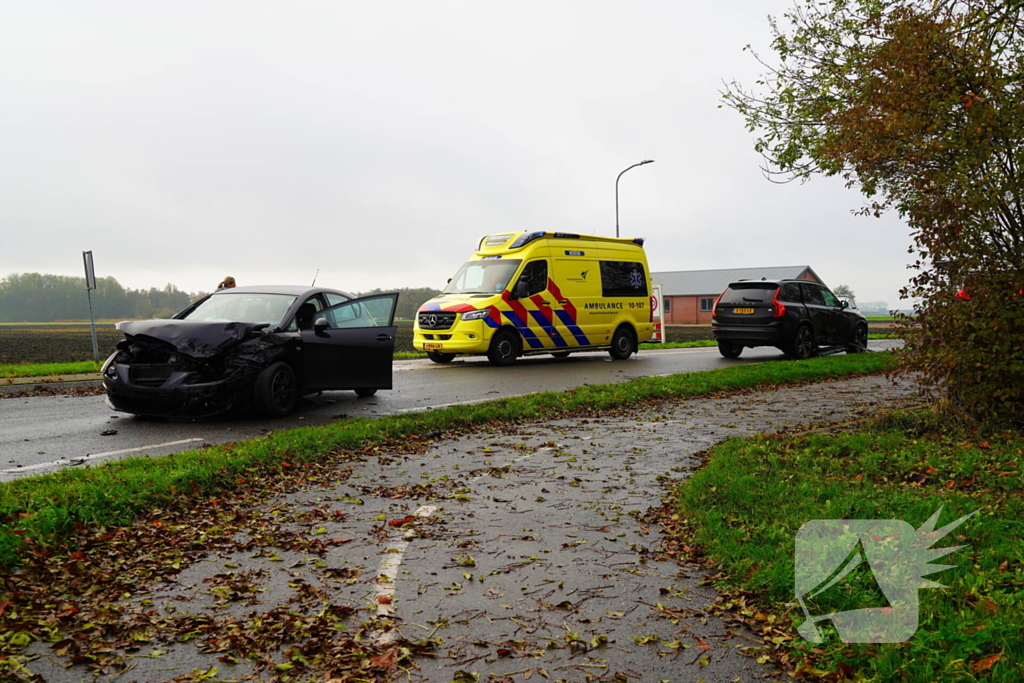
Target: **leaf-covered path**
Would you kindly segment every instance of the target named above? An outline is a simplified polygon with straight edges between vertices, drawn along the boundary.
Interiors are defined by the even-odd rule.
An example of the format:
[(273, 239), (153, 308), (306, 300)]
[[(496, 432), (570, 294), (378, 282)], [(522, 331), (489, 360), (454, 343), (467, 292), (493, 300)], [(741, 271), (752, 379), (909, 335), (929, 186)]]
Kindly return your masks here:
[[(826, 425), (872, 414), (882, 406), (916, 401), (915, 389), (877, 376), (705, 399), (647, 405), (631, 412), (494, 428), (484, 433), (434, 435), (350, 462), (343, 459), (315, 468), (270, 501), (218, 500), (193, 510), (159, 512), (128, 530), (108, 530), (72, 557), (40, 559), (0, 585), (0, 633), (12, 652), (28, 655), (23, 680), (80, 681), (98, 673), (100, 681), (300, 680), (525, 681), (729, 681), (773, 678), (773, 669), (757, 663), (758, 634), (718, 616), (721, 598), (703, 582), (705, 570), (673, 561), (652, 511), (661, 507), (667, 480), (684, 478), (700, 463), (696, 454), (729, 437)], [(22, 649), (24, 638), (40, 638)]]

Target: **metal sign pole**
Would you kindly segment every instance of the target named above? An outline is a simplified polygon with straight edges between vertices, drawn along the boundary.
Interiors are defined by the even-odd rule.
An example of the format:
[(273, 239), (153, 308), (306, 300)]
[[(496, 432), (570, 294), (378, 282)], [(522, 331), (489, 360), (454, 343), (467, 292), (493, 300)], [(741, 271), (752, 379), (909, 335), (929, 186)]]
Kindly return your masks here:
[(83, 257), (85, 268), (85, 275), (90, 316), (90, 320), (91, 338), (94, 362), (99, 362), (99, 356), (94, 313), (91, 298), (91, 291), (97, 288), (94, 267), (92, 251), (83, 251)]
[(95, 323), (91, 298), (91, 290), (87, 290), (90, 316), (91, 338), (94, 363), (99, 361), (98, 347)]

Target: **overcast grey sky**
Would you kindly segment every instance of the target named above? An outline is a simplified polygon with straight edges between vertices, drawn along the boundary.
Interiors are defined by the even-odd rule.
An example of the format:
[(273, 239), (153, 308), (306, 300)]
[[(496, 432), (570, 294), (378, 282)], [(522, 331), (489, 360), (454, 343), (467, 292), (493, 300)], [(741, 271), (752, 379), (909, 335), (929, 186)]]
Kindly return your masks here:
[(486, 233), (537, 229), (615, 235), (615, 178), (622, 169), (645, 158), (656, 162), (625, 173), (619, 187), (621, 234), (645, 237), (652, 271), (810, 264), (829, 285), (848, 284), (862, 301), (885, 300), (894, 308), (907, 277), (909, 230), (895, 215), (877, 219), (850, 215), (863, 201), (835, 178), (779, 186), (765, 179), (740, 115), (719, 105), (723, 79), (752, 83), (762, 70), (743, 46), (768, 47), (768, 14), (782, 14), (789, 0), (735, 0), (719, 2), (348, 2), (97, 2), (36, 0), (6, 5), (0, 29), (0, 277), (16, 272), (82, 273), (81, 250), (94, 250), (97, 273), (134, 288), (175, 284), (188, 291), (209, 290), (227, 273), (243, 284), (308, 283), (319, 267), (319, 283), (359, 292), (375, 287), (442, 286)]

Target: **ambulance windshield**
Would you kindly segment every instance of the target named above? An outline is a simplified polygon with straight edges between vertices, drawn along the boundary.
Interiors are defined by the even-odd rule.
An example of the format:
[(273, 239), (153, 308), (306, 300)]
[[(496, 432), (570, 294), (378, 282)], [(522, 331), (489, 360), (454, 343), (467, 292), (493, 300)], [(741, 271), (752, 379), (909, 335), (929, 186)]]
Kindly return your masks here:
[(457, 294), (480, 293), (494, 294), (504, 291), (521, 262), (520, 260), (496, 259), (485, 259), (466, 262), (448, 284), (442, 293), (447, 294)]

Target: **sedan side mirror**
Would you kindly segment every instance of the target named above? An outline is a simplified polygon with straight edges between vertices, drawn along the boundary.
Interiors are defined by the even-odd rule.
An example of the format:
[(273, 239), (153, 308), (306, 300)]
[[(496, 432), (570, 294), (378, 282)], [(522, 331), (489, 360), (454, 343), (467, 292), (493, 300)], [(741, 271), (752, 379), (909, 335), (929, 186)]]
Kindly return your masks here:
[(325, 336), (325, 331), (329, 326), (327, 321), (325, 317), (317, 318), (314, 324), (314, 331), (316, 335), (321, 336)]
[(849, 302), (845, 301), (840, 301), (840, 306), (844, 309), (845, 309), (849, 307)]

